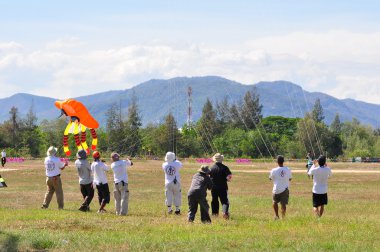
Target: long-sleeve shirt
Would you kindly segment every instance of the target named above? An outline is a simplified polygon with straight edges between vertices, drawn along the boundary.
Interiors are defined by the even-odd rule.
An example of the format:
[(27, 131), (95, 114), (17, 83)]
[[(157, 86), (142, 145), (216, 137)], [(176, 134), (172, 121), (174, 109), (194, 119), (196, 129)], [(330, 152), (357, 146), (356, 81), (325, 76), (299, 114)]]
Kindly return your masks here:
[(219, 162), (216, 162), (211, 168), (210, 176), (213, 183), (214, 188), (219, 189), (223, 189), (227, 190), (228, 188), (227, 181), (227, 177), (232, 174), (229, 168), (223, 164)]
[(195, 195), (201, 196), (202, 197), (206, 197), (207, 195), (207, 189), (211, 190), (213, 184), (209, 176), (203, 173), (199, 172), (193, 176), (192, 181), (190, 188), (188, 192), (188, 196)]

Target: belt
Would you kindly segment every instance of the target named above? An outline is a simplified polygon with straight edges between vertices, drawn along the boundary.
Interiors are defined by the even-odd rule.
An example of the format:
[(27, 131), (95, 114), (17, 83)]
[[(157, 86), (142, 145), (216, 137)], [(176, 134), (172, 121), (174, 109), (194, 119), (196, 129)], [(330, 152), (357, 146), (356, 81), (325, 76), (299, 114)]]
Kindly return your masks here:
[(49, 177), (48, 175), (48, 178), (53, 178), (60, 177), (60, 173), (59, 175)]
[(126, 183), (123, 181), (119, 182), (114, 184), (117, 185), (120, 183), (122, 183), (123, 187), (125, 184), (129, 184), (127, 183)]

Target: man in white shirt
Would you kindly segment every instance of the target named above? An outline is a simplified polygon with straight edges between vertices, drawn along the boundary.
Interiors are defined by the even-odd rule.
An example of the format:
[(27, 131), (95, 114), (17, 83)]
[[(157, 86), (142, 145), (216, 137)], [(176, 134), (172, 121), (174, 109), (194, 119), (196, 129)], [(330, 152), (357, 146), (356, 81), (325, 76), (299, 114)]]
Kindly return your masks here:
[(179, 170), (182, 168), (182, 163), (176, 159), (175, 153), (171, 152), (167, 152), (165, 157), (165, 161), (162, 165), (162, 169), (164, 170), (165, 174), (165, 192), (166, 200), (165, 202), (168, 209), (168, 214), (172, 214), (173, 210), (172, 209), (173, 202), (176, 208), (175, 213), (176, 215), (180, 215), (181, 197), (181, 182)]
[(121, 215), (125, 216), (128, 212), (128, 203), (129, 197), (128, 180), (127, 167), (134, 165), (129, 159), (125, 160), (120, 160), (120, 155), (115, 152), (111, 154), (111, 158), (113, 161), (111, 167), (114, 173), (114, 184), (115, 182), (114, 192), (116, 215)]
[(271, 170), (269, 177), (269, 179), (273, 181), (274, 186), (273, 187), (273, 207), (275, 214), (275, 220), (279, 219), (278, 207), (278, 203), (281, 203), (281, 208), (282, 218), (284, 218), (286, 213), (286, 206), (289, 200), (289, 182), (292, 178), (292, 174), (289, 168), (284, 166), (284, 157), (280, 155), (277, 158), (278, 167)]
[(91, 165), (91, 169), (93, 173), (94, 179), (93, 181), (96, 186), (98, 193), (98, 198), (100, 207), (98, 211), (98, 213), (102, 213), (106, 212), (105, 207), (110, 201), (110, 195), (107, 177), (105, 171), (109, 171), (109, 168), (105, 163), (100, 160), (100, 154), (98, 151), (94, 151), (92, 155), (94, 159), (94, 161)]
[(321, 217), (323, 215), (324, 209), (324, 205), (327, 205), (328, 201), (327, 190), (328, 192), (328, 178), (332, 176), (332, 173), (330, 168), (326, 166), (326, 157), (322, 155), (318, 159), (318, 167), (313, 166), (310, 170), (308, 174), (312, 176), (313, 180), (313, 209), (317, 217)]
[(6, 151), (4, 150), (2, 150), (1, 155), (2, 157), (1, 162), (3, 168), (6, 162)]
[(69, 164), (66, 162), (61, 162), (60, 158), (56, 157), (57, 152), (57, 148), (50, 146), (47, 152), (47, 157), (45, 158), (44, 165), (46, 170), (46, 174), (47, 180), (46, 178), (47, 190), (42, 207), (40, 207), (44, 209), (48, 208), (55, 191), (59, 209), (63, 209), (64, 205), (64, 199), (62, 186), (61, 177), (60, 179), (61, 171)]

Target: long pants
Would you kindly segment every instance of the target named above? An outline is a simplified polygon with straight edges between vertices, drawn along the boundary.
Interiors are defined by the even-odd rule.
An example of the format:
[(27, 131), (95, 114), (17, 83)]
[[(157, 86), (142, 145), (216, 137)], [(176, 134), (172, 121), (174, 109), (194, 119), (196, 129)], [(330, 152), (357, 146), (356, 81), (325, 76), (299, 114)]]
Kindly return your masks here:
[(3, 168), (6, 163), (6, 157), (3, 157), (1, 160), (1, 161), (2, 166)]
[(129, 192), (128, 187), (128, 183), (125, 183), (122, 182), (115, 184), (114, 193), (116, 212), (116, 215), (127, 215), (128, 211)]
[(197, 213), (198, 205), (199, 203), (201, 215), (201, 221), (204, 222), (211, 222), (210, 216), (209, 213), (209, 205), (206, 199), (206, 197), (197, 195), (195, 194), (196, 195), (192, 195), (188, 196), (189, 211), (188, 212), (188, 220), (190, 221), (194, 221), (196, 213)]
[(53, 177), (47, 177), (46, 181), (47, 187), (47, 191), (45, 195), (44, 204), (43, 202), (43, 207), (48, 208), (53, 196), (53, 195), (55, 191), (56, 195), (58, 206), (59, 209), (63, 209), (64, 205), (64, 198), (63, 193), (62, 184), (60, 176), (57, 176)]
[(82, 204), (82, 207), (84, 207), (88, 208), (94, 196), (94, 190), (92, 184), (92, 183), (88, 184), (80, 184), (80, 188), (84, 201)]
[(172, 206), (173, 202), (176, 207), (182, 206), (181, 205), (181, 186), (179, 182), (178, 181), (175, 185), (173, 181), (165, 186), (165, 192), (166, 200), (165, 202), (168, 207), (171, 206)]
[(222, 210), (224, 214), (228, 214), (229, 212), (229, 208), (228, 191), (225, 189), (214, 188), (211, 192), (212, 196), (212, 200), (211, 204), (212, 210), (212, 214), (219, 214), (219, 198), (222, 205)]

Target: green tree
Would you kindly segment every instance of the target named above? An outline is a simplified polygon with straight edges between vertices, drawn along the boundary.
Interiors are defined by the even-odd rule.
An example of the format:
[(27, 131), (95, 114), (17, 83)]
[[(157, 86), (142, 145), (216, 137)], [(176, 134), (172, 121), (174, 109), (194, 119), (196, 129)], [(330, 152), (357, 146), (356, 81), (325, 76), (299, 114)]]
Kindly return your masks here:
[(211, 102), (208, 98), (206, 102), (203, 107), (201, 117), (197, 123), (196, 127), (199, 134), (202, 142), (207, 150), (211, 150), (211, 152), (214, 152), (214, 147), (213, 140), (215, 136), (219, 133), (220, 128), (218, 124), (217, 119), (216, 111), (215, 111)]
[(247, 91), (244, 97), (243, 102), (240, 113), (241, 117), (242, 120), (245, 126), (249, 129), (255, 129), (258, 125), (260, 122), (262, 118), (262, 105), (260, 104), (259, 95), (255, 92)]
[(115, 151), (124, 154), (126, 151), (124, 132), (124, 125), (121, 116), (121, 108), (115, 103), (110, 106), (106, 113), (106, 130), (108, 137), (108, 151)]
[(338, 112), (335, 116), (335, 117), (333, 121), (330, 126), (331, 131), (335, 134), (339, 136), (341, 133), (342, 128), (342, 124), (340, 120), (340, 119)]
[(135, 95), (133, 95), (131, 101), (131, 102), (128, 108), (128, 117), (126, 122), (125, 123), (125, 132), (127, 148), (127, 153), (128, 151), (129, 155), (134, 156), (138, 153), (141, 147), (141, 139), (139, 131), (140, 131), (140, 127), (142, 126), (141, 119), (138, 109), (137, 99)]
[(312, 114), (312, 118), (315, 122), (320, 123), (322, 123), (325, 117), (324, 114), (323, 107), (322, 107), (320, 99), (318, 98), (315, 102), (313, 109), (311, 113)]

